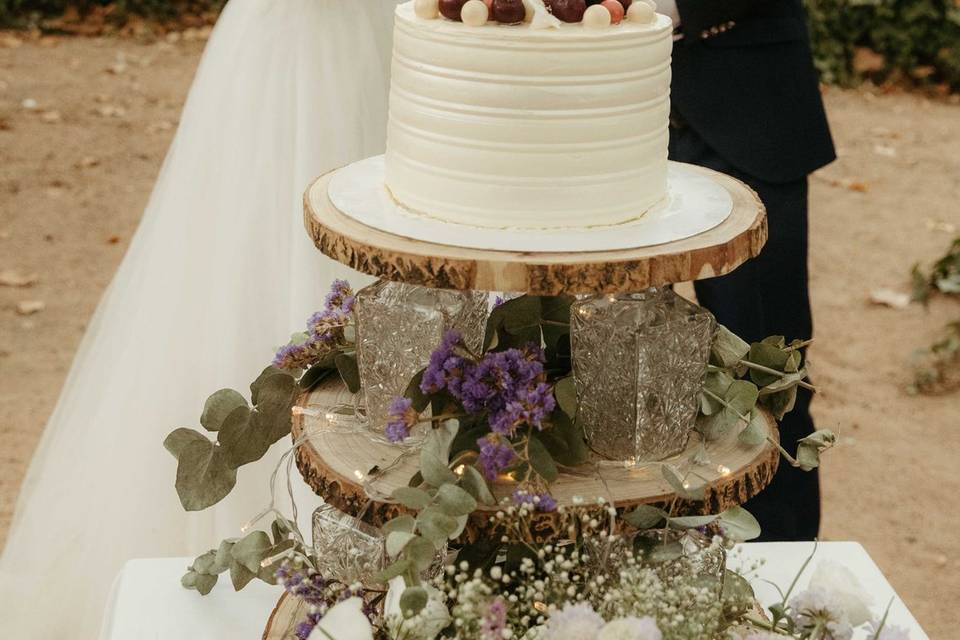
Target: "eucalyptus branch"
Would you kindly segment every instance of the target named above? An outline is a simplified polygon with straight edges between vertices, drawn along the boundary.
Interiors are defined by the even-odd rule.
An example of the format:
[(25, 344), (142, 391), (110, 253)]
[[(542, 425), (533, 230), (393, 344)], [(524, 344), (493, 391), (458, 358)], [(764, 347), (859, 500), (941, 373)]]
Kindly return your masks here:
[[(790, 374), (752, 362), (743, 358), (739, 363), (748, 368), (779, 377), (780, 379), (785, 378)], [(817, 392), (817, 388), (804, 380), (799, 380), (797, 385), (813, 392)]]

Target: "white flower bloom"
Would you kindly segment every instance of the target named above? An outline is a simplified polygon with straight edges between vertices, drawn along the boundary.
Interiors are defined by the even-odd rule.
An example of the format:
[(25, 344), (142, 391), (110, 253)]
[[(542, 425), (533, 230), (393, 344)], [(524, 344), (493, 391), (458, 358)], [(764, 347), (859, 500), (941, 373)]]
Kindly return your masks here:
[(652, 617), (637, 618), (632, 616), (615, 620), (608, 623), (600, 630), (596, 640), (662, 640), (662, 634), (655, 621)]
[(910, 640), (910, 634), (908, 630), (902, 627), (885, 624), (877, 636), (876, 630), (879, 625), (871, 623), (868, 637), (872, 639), (876, 636), (877, 640)]
[(352, 597), (337, 604), (326, 613), (311, 633), (308, 640), (356, 640), (373, 640), (373, 632), (370, 624), (362, 610), (363, 601), (358, 597)]
[(596, 640), (599, 632), (605, 623), (602, 617), (588, 604), (584, 603), (572, 604), (568, 603), (560, 610), (553, 613), (547, 622), (545, 640)]
[(402, 577), (396, 577), (389, 582), (389, 587), (384, 606), (384, 612), (388, 630), (392, 638), (401, 637), (407, 640), (434, 640), (444, 628), (448, 626), (451, 620), (447, 607), (443, 604), (440, 592), (430, 585), (423, 585), (428, 594), (428, 601), (426, 606), (416, 615), (408, 619), (403, 616), (400, 609), (400, 597), (406, 587)]
[(808, 631), (818, 627), (822, 628), (826, 633), (821, 637), (825, 640), (850, 640), (853, 634), (853, 628), (849, 622), (846, 611), (833, 599), (831, 594), (820, 588), (810, 588), (793, 597), (790, 602), (793, 620), (800, 629)]
[(823, 590), (834, 604), (845, 612), (849, 623), (854, 627), (864, 624), (873, 620), (871, 609), (873, 602), (871, 597), (864, 590), (856, 576), (846, 567), (838, 563), (830, 561), (821, 561), (811, 577), (809, 588)]

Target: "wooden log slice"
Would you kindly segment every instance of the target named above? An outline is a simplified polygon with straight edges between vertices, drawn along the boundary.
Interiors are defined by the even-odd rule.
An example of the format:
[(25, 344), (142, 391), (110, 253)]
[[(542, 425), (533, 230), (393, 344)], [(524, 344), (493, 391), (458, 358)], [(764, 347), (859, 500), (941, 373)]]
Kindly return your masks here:
[(708, 278), (728, 273), (759, 253), (768, 238), (765, 209), (755, 192), (741, 182), (724, 174), (690, 165), (688, 169), (706, 175), (729, 192), (733, 201), (733, 212), (725, 221), (713, 229), (689, 238), (665, 244), (632, 249), (590, 252), (538, 253), (468, 249), (410, 239), (364, 225), (336, 208), (328, 197), (327, 188), (334, 171), (314, 181), (304, 196), (305, 225), (317, 248), (327, 256), (361, 272), (387, 279), (438, 288), (522, 292), (538, 295), (638, 292), (652, 286)]
[[(405, 508), (390, 501), (388, 496), (398, 487), (406, 485), (419, 468), (419, 448), (403, 449), (374, 436), (360, 425), (354, 416), (336, 412), (334, 408), (353, 407), (353, 398), (339, 379), (331, 379), (301, 397), (294, 411), (293, 438), (306, 440), (296, 451), (297, 466), (308, 485), (327, 502), (376, 526), (406, 512)], [(582, 501), (604, 497), (622, 511), (644, 503), (664, 507), (673, 503), (680, 514), (714, 514), (745, 502), (768, 485), (776, 472), (780, 457), (777, 448), (770, 442), (755, 446), (744, 445), (733, 433), (709, 446), (710, 466), (696, 466), (695, 472), (709, 482), (703, 501), (687, 501), (679, 498), (664, 478), (659, 464), (628, 468), (623, 465), (594, 462), (579, 468), (563, 471), (550, 490), (558, 503), (569, 506)], [(475, 511), (465, 532), (465, 541), (476, 540), (489, 528), (489, 518), (495, 507)], [(684, 470), (690, 467), (689, 459), (699, 446), (694, 437), (686, 451), (668, 460)], [(540, 514), (538, 524), (543, 538), (552, 537), (554, 514)], [(495, 483), (493, 490), (498, 499), (510, 496), (515, 488), (511, 482)], [(776, 442), (779, 437), (775, 420), (768, 415), (768, 434)]]
[(305, 619), (310, 610), (306, 602), (299, 598), (293, 597), (287, 593), (283, 593), (272, 611), (262, 636), (262, 640), (297, 640), (295, 634), (296, 626)]

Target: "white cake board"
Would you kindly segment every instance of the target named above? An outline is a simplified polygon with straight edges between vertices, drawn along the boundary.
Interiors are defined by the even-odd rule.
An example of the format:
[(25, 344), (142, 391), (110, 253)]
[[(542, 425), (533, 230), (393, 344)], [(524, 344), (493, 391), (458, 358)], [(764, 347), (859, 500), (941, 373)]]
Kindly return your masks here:
[(338, 170), (331, 177), (327, 194), (331, 202), (340, 212), (362, 224), (392, 234), (424, 242), (471, 249), (524, 252), (586, 252), (619, 250), (655, 246), (689, 238), (713, 229), (725, 221), (733, 212), (733, 200), (728, 190), (709, 177), (680, 163), (669, 162), (667, 198), (640, 217), (621, 225), (558, 229), (484, 228), (449, 222), (412, 212), (395, 202), (384, 183), (384, 155), (364, 159)]

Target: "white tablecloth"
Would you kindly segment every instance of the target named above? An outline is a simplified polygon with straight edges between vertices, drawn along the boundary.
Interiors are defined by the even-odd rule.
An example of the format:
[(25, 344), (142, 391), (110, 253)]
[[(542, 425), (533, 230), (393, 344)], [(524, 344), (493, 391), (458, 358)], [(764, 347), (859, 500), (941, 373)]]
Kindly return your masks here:
[[(228, 575), (223, 575), (214, 590), (206, 597), (180, 587), (180, 577), (193, 560), (186, 558), (167, 558), (129, 561), (116, 580), (112, 597), (105, 613), (102, 640), (229, 640), (258, 639), (280, 594), (280, 589), (255, 581), (238, 593), (233, 592)], [(821, 543), (815, 559), (797, 587), (804, 588), (807, 578), (819, 560), (831, 559), (852, 569), (875, 602), (875, 609), (880, 612), (892, 596), (894, 601), (888, 622), (911, 629), (911, 640), (928, 640), (926, 635), (863, 548), (857, 543), (832, 542)], [(775, 589), (761, 580), (766, 579), (786, 589), (813, 547), (812, 543), (757, 543), (741, 545), (731, 559), (731, 569), (764, 558), (767, 563), (758, 571), (754, 586), (758, 597), (765, 605), (780, 600)]]

